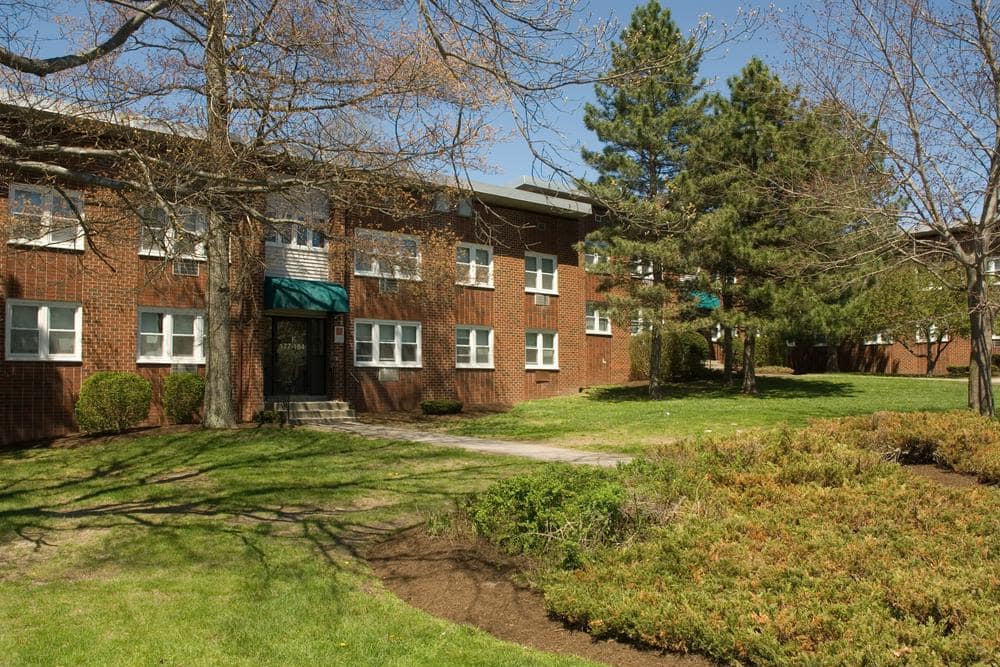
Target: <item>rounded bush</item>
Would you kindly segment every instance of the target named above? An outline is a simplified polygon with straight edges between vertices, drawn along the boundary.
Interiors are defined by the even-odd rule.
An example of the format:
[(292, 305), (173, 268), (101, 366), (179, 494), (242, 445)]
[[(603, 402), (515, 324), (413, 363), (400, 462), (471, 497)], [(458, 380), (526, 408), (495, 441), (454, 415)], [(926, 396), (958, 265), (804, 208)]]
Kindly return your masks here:
[[(709, 350), (708, 340), (702, 335), (693, 331), (664, 331), (661, 338), (661, 358), (660, 365), (661, 377), (680, 380), (695, 377), (701, 372), (704, 360), (708, 358)], [(649, 370), (651, 342), (651, 335), (648, 331), (632, 337), (630, 344), (630, 358), (633, 372), (640, 377), (649, 377)]]
[(137, 425), (148, 418), (152, 395), (152, 387), (149, 381), (133, 373), (113, 371), (101, 371), (89, 376), (83, 383), (75, 409), (77, 421), (81, 430), (88, 433), (121, 432)]
[(162, 398), (164, 411), (171, 422), (181, 424), (192, 423), (203, 402), (205, 391), (205, 379), (197, 373), (172, 373), (164, 379)]

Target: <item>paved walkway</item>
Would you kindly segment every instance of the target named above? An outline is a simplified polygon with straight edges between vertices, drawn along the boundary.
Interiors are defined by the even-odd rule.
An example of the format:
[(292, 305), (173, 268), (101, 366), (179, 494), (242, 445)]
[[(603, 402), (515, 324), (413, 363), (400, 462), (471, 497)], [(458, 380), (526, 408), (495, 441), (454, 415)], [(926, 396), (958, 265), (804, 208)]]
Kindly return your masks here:
[(588, 452), (538, 443), (510, 441), (453, 435), (443, 433), (354, 422), (345, 422), (340, 424), (309, 427), (321, 430), (347, 432), (369, 438), (400, 440), (436, 445), (461, 448), (466, 450), (492, 454), (516, 456), (551, 462), (564, 462), (577, 465), (592, 465), (606, 467), (614, 467), (619, 463), (626, 463), (632, 460), (629, 456), (610, 453)]

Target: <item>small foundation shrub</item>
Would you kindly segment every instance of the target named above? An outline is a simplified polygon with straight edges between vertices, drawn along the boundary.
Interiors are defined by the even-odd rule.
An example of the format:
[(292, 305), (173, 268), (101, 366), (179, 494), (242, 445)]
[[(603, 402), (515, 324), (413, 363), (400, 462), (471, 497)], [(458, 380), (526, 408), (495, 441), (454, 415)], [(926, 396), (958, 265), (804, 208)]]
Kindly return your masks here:
[(279, 410), (259, 410), (253, 414), (253, 421), (260, 426), (267, 424), (275, 424), (281, 426), (285, 425), (287, 421), (287, 415), (285, 411)]
[(197, 373), (172, 373), (163, 380), (163, 392), (162, 397), (164, 412), (173, 423), (184, 424), (193, 422), (195, 415), (201, 408), (205, 391), (205, 379)]
[(81, 430), (87, 433), (122, 432), (139, 424), (148, 418), (152, 397), (152, 387), (149, 381), (133, 373), (113, 371), (101, 371), (91, 375), (83, 382), (75, 409), (76, 419)]
[[(692, 331), (665, 331), (662, 336), (661, 359), (660, 368), (662, 377), (678, 380), (697, 377), (703, 370), (703, 363), (709, 356), (709, 342), (703, 335)], [(644, 332), (631, 338), (629, 350), (632, 371), (642, 377), (649, 377), (650, 363), (651, 337), (650, 332)]]
[(464, 404), (460, 401), (452, 399), (434, 399), (432, 400), (425, 400), (419, 404), (423, 414), (428, 415), (439, 415), (456, 414), (461, 412)]

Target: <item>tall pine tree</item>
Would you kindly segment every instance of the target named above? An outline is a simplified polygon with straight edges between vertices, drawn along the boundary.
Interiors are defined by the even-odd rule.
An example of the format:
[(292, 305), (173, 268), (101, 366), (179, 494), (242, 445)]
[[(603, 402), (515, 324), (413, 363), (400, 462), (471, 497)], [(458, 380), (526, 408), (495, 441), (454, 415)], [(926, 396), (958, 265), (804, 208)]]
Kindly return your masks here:
[(585, 106), (584, 123), (604, 146), (600, 151), (583, 150), (584, 161), (599, 175), (595, 182), (580, 184), (608, 211), (607, 224), (589, 238), (599, 244), (606, 259), (600, 269), (607, 273), (606, 287), (620, 288), (607, 296), (612, 315), (623, 321), (642, 314), (644, 325), (650, 328), (650, 397), (657, 398), (663, 393), (660, 358), (666, 307), (676, 295), (676, 278), (682, 265), (678, 237), (692, 219), (685, 205), (683, 173), (691, 135), (703, 116), (703, 106), (698, 99), (703, 84), (697, 74), (702, 55), (696, 40), (684, 36), (673, 21), (669, 11), (653, 0), (633, 11), (630, 22), (612, 48), (610, 69), (595, 89), (596, 103)]

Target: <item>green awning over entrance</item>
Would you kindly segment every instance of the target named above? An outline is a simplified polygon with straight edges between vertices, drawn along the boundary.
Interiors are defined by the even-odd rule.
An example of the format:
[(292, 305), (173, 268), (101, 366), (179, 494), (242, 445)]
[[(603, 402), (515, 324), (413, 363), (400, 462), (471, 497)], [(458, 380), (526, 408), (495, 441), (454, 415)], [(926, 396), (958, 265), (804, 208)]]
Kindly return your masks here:
[(332, 313), (348, 313), (348, 294), (342, 285), (330, 282), (305, 280), (282, 277), (266, 277), (264, 289), (264, 308), (268, 310), (294, 310), (317, 311)]
[(689, 295), (697, 301), (697, 308), (705, 310), (715, 310), (721, 306), (721, 301), (718, 296), (702, 291), (694, 290)]

